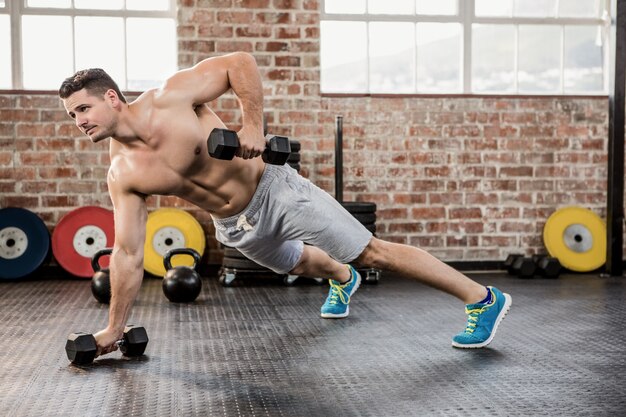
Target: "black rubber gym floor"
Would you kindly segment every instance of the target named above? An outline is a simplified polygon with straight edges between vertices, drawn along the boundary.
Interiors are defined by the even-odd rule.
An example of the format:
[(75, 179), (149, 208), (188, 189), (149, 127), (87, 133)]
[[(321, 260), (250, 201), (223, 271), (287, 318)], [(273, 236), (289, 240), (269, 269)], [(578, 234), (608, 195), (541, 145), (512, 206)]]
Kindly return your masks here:
[(626, 279), (563, 275), (558, 280), (520, 280), (505, 275), (471, 275), (480, 282), (497, 286), (513, 295), (513, 305), (489, 348), (477, 350), (456, 350), (449, 345), (452, 335), (465, 327), (463, 305), (452, 297), (408, 280), (383, 275), (379, 285), (363, 285), (354, 296), (349, 319), (327, 321), (317, 316), (328, 287), (310, 284), (287, 287), (265, 281), (228, 288), (219, 285), (216, 278), (205, 278), (203, 292), (195, 304), (172, 304), (163, 297), (160, 280), (146, 278), (130, 322), (146, 327), (150, 340), (144, 358), (124, 359), (118, 351), (84, 367), (70, 366), (64, 351), (66, 336), (73, 331), (97, 332), (105, 323), (108, 309), (92, 298), (88, 280), (44, 280), (0, 284), (0, 416), (457, 416), (617, 416), (626, 414)]

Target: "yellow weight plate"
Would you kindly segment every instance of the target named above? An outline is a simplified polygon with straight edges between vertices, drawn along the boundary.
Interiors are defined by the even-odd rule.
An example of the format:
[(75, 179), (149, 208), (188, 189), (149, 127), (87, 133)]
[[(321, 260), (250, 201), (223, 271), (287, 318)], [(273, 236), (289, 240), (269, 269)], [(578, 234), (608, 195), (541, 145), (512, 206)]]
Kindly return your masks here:
[(606, 227), (604, 221), (592, 211), (581, 207), (567, 207), (558, 210), (549, 217), (543, 231), (543, 239), (548, 252), (551, 256), (557, 258), (563, 266), (573, 271), (586, 272), (594, 270), (605, 264), (606, 260)]
[[(204, 253), (206, 241), (204, 232), (198, 221), (190, 214), (184, 210), (172, 208), (162, 208), (151, 212), (148, 216), (146, 227), (146, 239), (144, 249), (144, 269), (151, 274), (158, 276), (164, 276), (166, 272), (163, 262), (164, 255), (171, 249), (178, 248), (192, 248), (202, 255)], [(194, 261), (190, 256), (177, 256), (172, 258), (172, 266), (192, 266)]]

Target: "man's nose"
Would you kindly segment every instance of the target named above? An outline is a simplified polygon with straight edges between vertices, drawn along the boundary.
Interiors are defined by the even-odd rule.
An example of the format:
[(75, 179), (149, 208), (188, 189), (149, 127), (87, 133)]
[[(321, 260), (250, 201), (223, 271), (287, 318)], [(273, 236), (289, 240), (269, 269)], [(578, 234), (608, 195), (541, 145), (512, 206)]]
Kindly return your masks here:
[(87, 120), (86, 119), (82, 117), (76, 116), (75, 123), (76, 121), (76, 126), (80, 128), (86, 125), (87, 124)]

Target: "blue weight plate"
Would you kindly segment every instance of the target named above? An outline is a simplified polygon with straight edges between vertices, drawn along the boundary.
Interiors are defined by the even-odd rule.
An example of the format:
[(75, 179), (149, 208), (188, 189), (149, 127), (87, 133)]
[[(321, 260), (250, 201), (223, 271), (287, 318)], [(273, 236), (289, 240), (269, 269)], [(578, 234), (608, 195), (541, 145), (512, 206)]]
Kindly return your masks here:
[(22, 278), (34, 272), (46, 259), (50, 249), (50, 235), (44, 223), (34, 212), (21, 208), (8, 207), (0, 210), (0, 280), (10, 280)]

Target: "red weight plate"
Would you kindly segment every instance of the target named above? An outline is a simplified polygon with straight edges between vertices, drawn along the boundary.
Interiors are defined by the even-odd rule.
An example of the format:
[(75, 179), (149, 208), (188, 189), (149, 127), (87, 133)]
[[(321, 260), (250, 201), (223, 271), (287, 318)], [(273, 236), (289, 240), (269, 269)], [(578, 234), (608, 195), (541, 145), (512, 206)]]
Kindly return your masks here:
[[(91, 278), (94, 272), (91, 265), (91, 259), (95, 253), (102, 249), (113, 246), (114, 240), (114, 220), (113, 211), (92, 205), (74, 210), (63, 217), (54, 229), (52, 236), (52, 249), (54, 256), (61, 267), (73, 275), (85, 278)], [(100, 265), (104, 268), (108, 267), (109, 260), (107, 256), (101, 260)]]

